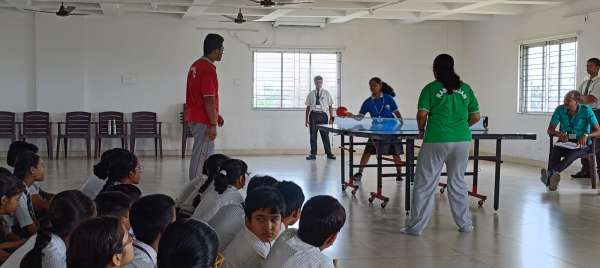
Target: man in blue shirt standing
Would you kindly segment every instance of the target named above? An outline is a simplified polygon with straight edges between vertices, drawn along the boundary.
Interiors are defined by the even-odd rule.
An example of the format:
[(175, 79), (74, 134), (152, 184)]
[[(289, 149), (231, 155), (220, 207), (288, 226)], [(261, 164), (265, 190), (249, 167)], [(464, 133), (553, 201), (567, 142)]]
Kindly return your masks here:
[[(559, 146), (554, 146), (550, 154), (549, 165), (549, 170), (542, 169), (541, 174), (541, 182), (548, 186), (551, 191), (556, 191), (560, 178), (560, 172), (566, 169), (575, 160), (582, 157), (591, 152), (592, 138), (596, 138), (600, 137), (600, 127), (594, 113), (590, 107), (580, 103), (582, 96), (580, 92), (574, 90), (567, 93), (564, 98), (564, 104), (557, 107), (554, 112), (548, 127), (547, 133), (552, 137), (558, 137), (560, 142), (571, 142), (576, 143), (579, 147), (572, 149), (566, 148)], [(555, 129), (559, 125), (559, 132)]]

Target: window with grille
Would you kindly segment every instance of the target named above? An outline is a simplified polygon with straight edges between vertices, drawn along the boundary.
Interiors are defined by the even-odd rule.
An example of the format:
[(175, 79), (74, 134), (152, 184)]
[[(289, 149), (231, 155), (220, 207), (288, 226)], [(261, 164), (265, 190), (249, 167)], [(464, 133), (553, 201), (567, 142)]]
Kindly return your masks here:
[(570, 91), (576, 89), (577, 49), (577, 39), (574, 37), (524, 44), (520, 46), (519, 100), (518, 110), (522, 113), (552, 113), (558, 105), (562, 104), (565, 94)]
[(314, 89), (313, 78), (318, 75), (323, 76), (323, 88), (327, 90), (331, 95), (334, 101), (334, 106), (339, 103), (340, 91), (340, 75), (341, 53), (337, 52), (314, 52), (298, 50), (289, 50), (275, 51), (272, 50), (268, 51), (253, 51), (253, 108), (258, 109), (304, 109), (306, 97), (310, 91)]

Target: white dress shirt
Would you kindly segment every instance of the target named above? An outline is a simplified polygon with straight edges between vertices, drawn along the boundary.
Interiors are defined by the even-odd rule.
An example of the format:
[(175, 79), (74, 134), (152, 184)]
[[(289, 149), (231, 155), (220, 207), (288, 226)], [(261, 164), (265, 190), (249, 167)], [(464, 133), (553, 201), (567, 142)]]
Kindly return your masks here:
[(263, 268), (334, 268), (333, 262), (330, 258), (323, 254), (319, 248), (303, 242), (297, 235), (297, 229), (290, 228), (281, 235), (274, 244), (268, 256)]
[(199, 194), (199, 190), (204, 183), (208, 180), (206, 175), (202, 174), (202, 175), (198, 176), (191, 181), (186, 184), (183, 189), (179, 195), (176, 199), (176, 205), (184, 211), (186, 212), (193, 213), (195, 208), (193, 204), (193, 201), (198, 194)]
[[(51, 238), (50, 242), (42, 251), (43, 255), (42, 258), (42, 267), (47, 268), (66, 268), (66, 246), (63, 240), (58, 235), (51, 234)], [(33, 249), (37, 238), (37, 234), (31, 237), (20, 247), (3, 263), (2, 268), (12, 268), (19, 267), (22, 260), (27, 253)]]
[(103, 180), (94, 175), (90, 175), (86, 180), (80, 189), (81, 192), (91, 199), (94, 200), (96, 197), (100, 192), (104, 186), (107, 180)]
[[(333, 105), (333, 99), (328, 91), (324, 89), (319, 89), (321, 90), (314, 90), (310, 91), (306, 99), (305, 104), (307, 106), (310, 108), (310, 111), (327, 112), (329, 112), (329, 107)], [(316, 99), (317, 101), (317, 96), (318, 94), (320, 104), (318, 105), (317, 106)]]
[(245, 222), (245, 214), (244, 209), (242, 204), (233, 204), (222, 207), (207, 223), (214, 228), (216, 232), (219, 239), (219, 252), (223, 252), (239, 232), (244, 228)]
[(241, 204), (243, 201), (243, 197), (241, 193), (236, 189), (232, 186), (228, 186), (226, 190), (222, 194), (218, 194), (215, 190), (211, 190), (204, 194), (202, 200), (198, 205), (195, 210), (192, 218), (200, 221), (207, 222), (223, 207), (232, 204)]
[(134, 245), (134, 258), (132, 263), (125, 266), (125, 268), (153, 268), (157, 267), (157, 252), (151, 246), (144, 243), (138, 240), (136, 240), (133, 245)]
[(245, 226), (236, 236), (224, 251), (224, 257), (225, 259), (223, 268), (247, 268), (254, 267), (261, 268), (264, 263), (269, 253), (272, 244), (263, 242)]
[[(587, 90), (587, 95), (591, 95), (595, 97), (596, 101), (592, 103), (589, 104), (592, 109), (599, 109), (600, 107), (600, 75), (597, 76), (593, 78), (588, 77), (579, 85), (578, 90), (582, 95), (586, 95), (586, 88)], [(588, 86), (588, 82), (589, 84), (589, 89)]]

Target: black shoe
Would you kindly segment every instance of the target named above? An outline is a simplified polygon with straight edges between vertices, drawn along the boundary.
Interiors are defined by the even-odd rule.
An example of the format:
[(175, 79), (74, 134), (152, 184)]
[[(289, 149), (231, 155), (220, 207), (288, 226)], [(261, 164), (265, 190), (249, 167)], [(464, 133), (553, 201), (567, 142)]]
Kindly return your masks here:
[(358, 172), (353, 175), (353, 179), (356, 181), (361, 181), (362, 177), (362, 173), (360, 172)]
[(328, 156), (327, 154), (327, 159), (335, 160), (336, 159), (335, 155), (331, 154), (329, 154)]
[(572, 174), (571, 177), (574, 178), (590, 178), (590, 174), (588, 172), (580, 171), (575, 174)]
[(316, 156), (314, 155), (310, 155), (306, 157), (306, 160), (316, 160)]

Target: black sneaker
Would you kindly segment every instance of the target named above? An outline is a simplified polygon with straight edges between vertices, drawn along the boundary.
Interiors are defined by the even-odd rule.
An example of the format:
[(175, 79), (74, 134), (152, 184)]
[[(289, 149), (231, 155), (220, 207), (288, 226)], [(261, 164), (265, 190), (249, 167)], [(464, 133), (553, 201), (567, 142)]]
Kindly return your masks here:
[(353, 179), (356, 181), (361, 181), (362, 177), (362, 173), (360, 172), (358, 172), (353, 175)]
[(327, 159), (335, 160), (336, 159), (335, 155), (331, 154), (329, 154), (328, 156), (327, 154)]
[(316, 160), (316, 156), (314, 155), (310, 155), (306, 157), (306, 160)]
[(574, 178), (590, 178), (590, 174), (588, 172), (582, 171), (577, 172), (576, 174), (572, 174), (571, 177)]

